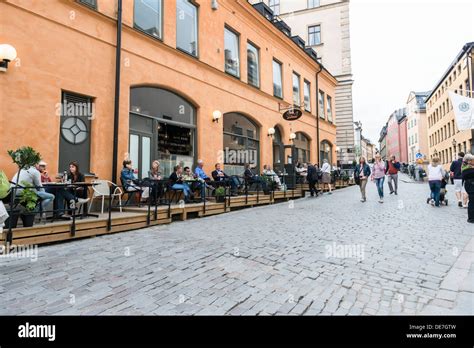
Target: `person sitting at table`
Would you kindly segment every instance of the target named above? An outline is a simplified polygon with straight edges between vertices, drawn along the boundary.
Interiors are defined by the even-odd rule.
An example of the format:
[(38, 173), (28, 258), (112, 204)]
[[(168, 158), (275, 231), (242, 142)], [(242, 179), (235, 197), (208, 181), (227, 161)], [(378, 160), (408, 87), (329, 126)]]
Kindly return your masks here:
[(155, 197), (157, 198), (161, 197), (161, 196), (163, 192), (163, 186), (161, 182), (155, 182), (162, 180), (162, 176), (160, 170), (160, 162), (157, 160), (153, 160), (151, 168), (148, 172), (148, 180), (151, 181), (151, 193), (150, 191), (152, 204), (156, 204)]
[(228, 182), (231, 188), (231, 194), (236, 196), (238, 187), (240, 184), (240, 182), (237, 176), (230, 176), (226, 174), (222, 169), (221, 171), (221, 166), (220, 162), (215, 164), (215, 169), (211, 174), (212, 177), (214, 181), (218, 183), (221, 182)]
[(199, 178), (205, 181), (210, 181), (210, 179), (204, 171), (203, 168), (204, 164), (203, 160), (199, 159), (197, 163), (197, 165), (194, 172), (197, 178)]
[(281, 185), (281, 181), (277, 174), (273, 171), (270, 165), (264, 165), (263, 170), (263, 174), (267, 176), (271, 177), (272, 181), (276, 183), (278, 189), (279, 189)]
[(249, 186), (250, 186), (255, 183), (256, 184), (264, 190), (266, 189), (266, 183), (259, 175), (255, 174), (251, 168), (249, 162), (244, 165), (245, 170), (244, 173), (244, 177)]
[(47, 163), (43, 160), (39, 162), (36, 168), (37, 168), (41, 175), (41, 182), (44, 183), (52, 182), (51, 178), (50, 178), (48, 173), (46, 169)]
[(123, 160), (123, 168), (121, 172), (121, 180), (125, 191), (130, 192), (141, 192), (141, 198), (142, 202), (146, 201), (149, 197), (150, 193), (150, 188), (145, 186), (141, 187), (138, 183), (138, 181), (135, 175), (135, 172), (133, 168), (131, 160)]
[(208, 183), (211, 181), (211, 178), (207, 176), (203, 169), (204, 164), (203, 160), (199, 159), (197, 163), (198, 163), (196, 167), (194, 172), (196, 177), (200, 182), (205, 184), (201, 186), (201, 196), (203, 201), (205, 196), (204, 191), (207, 187), (210, 191), (214, 191), (215, 188)]
[[(79, 208), (83, 204), (88, 202), (90, 198), (87, 198), (88, 193), (87, 191), (87, 187), (76, 186), (75, 188), (68, 188), (61, 192), (62, 196), (69, 202), (69, 207), (72, 209)], [(78, 163), (75, 161), (69, 162), (69, 169), (64, 180), (68, 183), (74, 184), (77, 183), (85, 183), (85, 176), (80, 172)]]
[[(46, 192), (42, 184), (41, 179), (41, 174), (37, 168), (37, 165), (22, 169), (13, 176), (12, 180), (11, 188), (16, 187), (16, 197), (20, 196), (22, 191), (23, 191), (23, 187), (28, 187), (29, 185), (41, 200), (41, 205), (43, 210), (45, 210), (48, 204), (54, 201), (56, 195)], [(44, 212), (42, 218), (46, 217)]]
[(158, 160), (154, 160), (152, 163), (152, 167), (151, 168), (148, 172), (148, 178), (152, 180), (161, 180), (162, 178), (160, 170), (160, 163)]
[(308, 167), (307, 163), (302, 163), (298, 162), (295, 169), (298, 177), (298, 181), (302, 184), (303, 184), (306, 182), (307, 174), (307, 167)]
[(185, 202), (188, 203), (190, 202), (190, 196), (192, 199), (192, 193), (190, 188), (187, 182), (183, 181), (183, 169), (180, 165), (176, 165), (174, 168), (174, 172), (170, 175), (169, 180), (169, 185), (172, 189), (177, 190), (182, 190), (185, 197)]

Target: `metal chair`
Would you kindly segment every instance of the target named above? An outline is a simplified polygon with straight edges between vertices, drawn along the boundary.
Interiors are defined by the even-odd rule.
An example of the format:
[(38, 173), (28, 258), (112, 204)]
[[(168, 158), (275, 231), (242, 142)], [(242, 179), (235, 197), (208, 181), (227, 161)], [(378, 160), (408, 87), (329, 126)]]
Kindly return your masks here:
[[(89, 205), (88, 212), (90, 212), (93, 202), (95, 198), (101, 198), (101, 214), (105, 213), (104, 212), (104, 206), (105, 198), (111, 197), (111, 205), (113, 202), (115, 197), (118, 197), (119, 203), (120, 212), (122, 212), (122, 202), (121, 198), (123, 194), (122, 189), (112, 182), (107, 180), (95, 180), (91, 183), (95, 184), (92, 187), (93, 191), (93, 195)], [(111, 194), (110, 186), (115, 187), (115, 188)]]

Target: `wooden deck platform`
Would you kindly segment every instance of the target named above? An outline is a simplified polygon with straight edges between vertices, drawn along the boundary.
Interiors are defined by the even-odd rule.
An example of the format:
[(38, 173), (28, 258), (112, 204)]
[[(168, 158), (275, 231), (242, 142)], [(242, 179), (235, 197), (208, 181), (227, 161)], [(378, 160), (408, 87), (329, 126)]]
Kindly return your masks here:
[[(249, 208), (260, 205), (267, 205), (299, 198), (305, 195), (302, 188), (285, 191), (277, 191), (266, 195), (261, 192), (252, 192), (247, 196), (228, 197), (225, 203), (218, 203), (214, 201), (209, 201), (205, 204), (199, 203), (182, 205), (174, 204), (168, 210), (168, 206), (157, 206), (157, 216), (155, 220), (155, 208), (152, 206), (148, 214), (148, 206), (140, 207), (125, 207), (122, 212), (115, 210), (111, 213), (110, 230), (108, 226), (108, 214), (99, 214), (98, 218), (92, 217), (81, 219), (76, 219), (74, 230), (72, 221), (59, 221), (44, 223), (37, 223), (33, 227), (13, 229), (13, 244), (18, 245), (44, 244), (71, 240), (133, 230), (161, 224), (168, 224), (175, 220), (185, 220), (191, 217), (202, 217), (225, 213), (236, 209)], [(4, 229), (0, 236), (0, 244), (6, 245), (7, 229)]]

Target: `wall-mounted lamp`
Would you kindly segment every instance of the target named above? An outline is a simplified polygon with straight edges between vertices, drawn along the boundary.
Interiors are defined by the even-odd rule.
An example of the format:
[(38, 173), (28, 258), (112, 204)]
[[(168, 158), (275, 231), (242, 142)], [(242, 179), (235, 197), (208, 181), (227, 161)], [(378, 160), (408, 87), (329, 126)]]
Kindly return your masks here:
[(0, 72), (6, 72), (8, 67), (8, 63), (13, 60), (17, 57), (17, 53), (14, 47), (8, 44), (0, 44)]
[(219, 110), (215, 110), (212, 115), (213, 119), (213, 123), (214, 122), (218, 123), (220, 118), (222, 118), (222, 114)]
[(293, 139), (296, 139), (296, 134), (295, 133), (291, 133), (290, 136), (290, 140), (291, 142), (295, 140)]
[(336, 151), (337, 153), (341, 153), (341, 148), (340, 147), (336, 147)]
[(211, 3), (211, 9), (213, 10), (217, 10), (218, 8), (218, 1), (216, 0), (212, 0)]
[(275, 133), (275, 128), (272, 127), (268, 129), (268, 134), (267, 134), (268, 136), (273, 138)]

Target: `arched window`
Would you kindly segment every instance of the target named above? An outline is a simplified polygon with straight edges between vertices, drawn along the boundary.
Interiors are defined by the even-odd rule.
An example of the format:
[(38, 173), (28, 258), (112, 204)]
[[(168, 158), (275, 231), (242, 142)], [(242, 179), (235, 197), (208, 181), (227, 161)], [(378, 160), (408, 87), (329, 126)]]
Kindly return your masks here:
[(244, 164), (247, 163), (254, 167), (256, 172), (259, 172), (259, 128), (255, 123), (245, 116), (241, 114), (232, 112), (224, 115), (224, 139), (223, 143), (224, 147), (223, 152), (223, 161), (225, 165), (226, 172), (230, 175), (242, 175), (244, 171)]
[(156, 159), (160, 161), (160, 169), (164, 177), (170, 175), (175, 165), (179, 164), (183, 166), (194, 166), (196, 150), (196, 108), (188, 101), (182, 97), (168, 90), (152, 87), (137, 87), (131, 89), (130, 98), (130, 133), (129, 154), (134, 168), (138, 169), (139, 177), (146, 177), (152, 161)]
[(321, 166), (325, 158), (326, 159), (327, 159), (330, 165), (331, 164), (332, 166), (332, 145), (329, 141), (325, 140), (323, 140), (320, 145), (320, 164)]
[(300, 162), (301, 163), (306, 163), (310, 162), (310, 141), (308, 137), (304, 134), (300, 132), (296, 132), (296, 137), (293, 142), (293, 143), (295, 147), (296, 161)]

